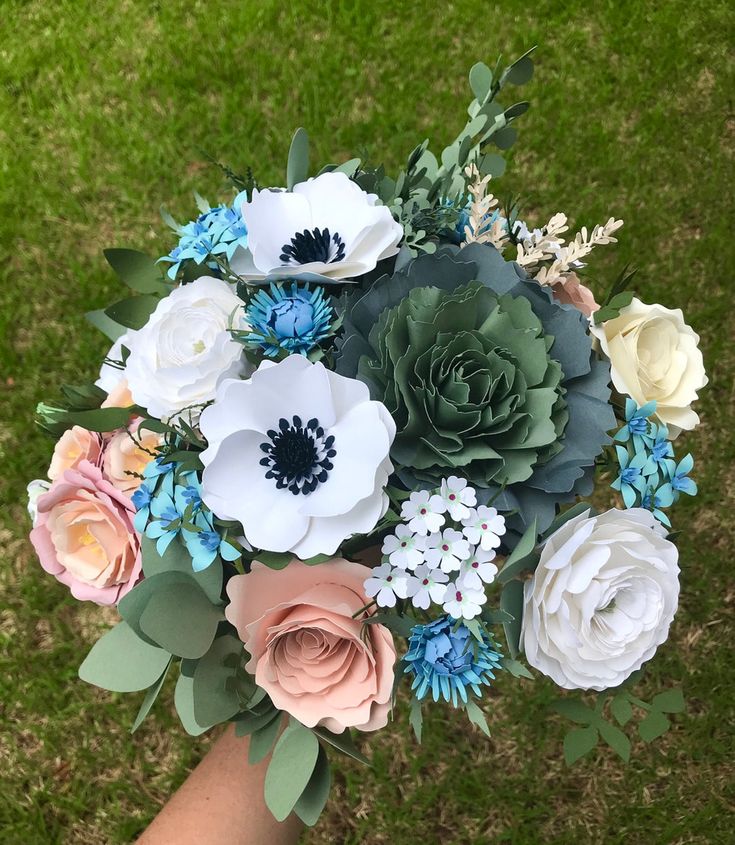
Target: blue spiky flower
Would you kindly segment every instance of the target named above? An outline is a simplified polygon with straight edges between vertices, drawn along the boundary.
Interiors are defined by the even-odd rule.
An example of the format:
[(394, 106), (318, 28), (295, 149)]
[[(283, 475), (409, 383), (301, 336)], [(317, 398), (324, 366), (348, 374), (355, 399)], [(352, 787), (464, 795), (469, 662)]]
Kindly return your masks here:
[(319, 343), (330, 335), (334, 311), (327, 300), (321, 287), (309, 290), (308, 286), (294, 282), (289, 285), (274, 283), (270, 284), (269, 290), (261, 289), (251, 299), (246, 311), (246, 318), (251, 330), (243, 339), (245, 343), (261, 348), (267, 356), (275, 357), (282, 352), (305, 355)]
[(464, 624), (445, 616), (425, 625), (418, 625), (413, 628), (409, 640), (409, 650), (403, 659), (406, 664), (405, 672), (414, 674), (412, 687), (417, 699), (421, 700), (429, 691), (436, 702), (440, 696), (457, 707), (459, 698), (466, 703), (468, 699), (468, 687), (477, 697), (482, 695), (481, 685), (489, 685), (495, 677), (493, 670), (500, 668), (502, 656), (490, 636), (483, 631), (481, 640), (477, 639)]

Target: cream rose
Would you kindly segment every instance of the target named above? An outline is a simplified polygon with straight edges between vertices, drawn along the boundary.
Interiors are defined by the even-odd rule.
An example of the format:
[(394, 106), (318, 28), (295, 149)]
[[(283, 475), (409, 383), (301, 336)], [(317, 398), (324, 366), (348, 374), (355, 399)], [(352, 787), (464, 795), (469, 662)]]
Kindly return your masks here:
[(59, 477), (68, 469), (75, 469), (83, 459), (95, 465), (100, 465), (102, 451), (102, 439), (100, 435), (78, 426), (74, 426), (64, 433), (56, 444), (48, 471), (48, 476), (52, 481)]
[(275, 571), (255, 561), (250, 574), (233, 576), (226, 587), (230, 602), (225, 611), (227, 619), (234, 625), (251, 658), (247, 667), (278, 708), (287, 712), (308, 727), (322, 725), (337, 734), (352, 726), (369, 732), (386, 726), (391, 703), (396, 653), (391, 634), (383, 625), (367, 625), (352, 616), (368, 603), (363, 584), (372, 571), (363, 565), (337, 559), (310, 567), (294, 558), (284, 570)]
[(654, 399), (657, 403), (656, 417), (669, 428), (669, 436), (673, 439), (684, 430), (692, 430), (699, 422), (699, 418), (691, 406), (697, 399), (697, 392), (707, 384), (702, 354), (698, 347), (699, 337), (690, 326), (685, 323), (681, 309), (669, 309), (657, 304), (649, 305), (634, 297), (629, 306), (621, 310), (619, 317), (591, 327), (591, 333), (598, 339), (605, 354), (610, 360), (612, 382), (618, 392), (629, 395), (641, 406)]
[(83, 460), (76, 469), (66, 470), (36, 502), (37, 514), (30, 537), (43, 568), (69, 587), (75, 598), (105, 605), (116, 604), (142, 577), (139, 537), (133, 527), (135, 511), (130, 499), (104, 479), (100, 469)]
[(140, 485), (144, 469), (156, 455), (156, 451), (162, 441), (161, 436), (145, 429), (138, 431), (142, 420), (138, 418), (127, 428), (113, 433), (105, 443), (102, 466), (105, 477), (121, 492), (131, 495)]
[(658, 646), (665, 641), (677, 607), (679, 588), (678, 550), (665, 536), (666, 531), (648, 510), (633, 508), (623, 511), (612, 509), (597, 517), (589, 517), (589, 511), (569, 520), (545, 542), (534, 577), (525, 584), (523, 623), (521, 639), (528, 663), (564, 688), (603, 690), (620, 684), (654, 654)]
[(202, 277), (176, 289), (159, 303), (142, 330), (128, 332), (126, 345), (131, 349), (124, 374), (134, 401), (155, 418), (172, 419), (187, 409), (205, 404), (214, 398), (217, 387), (224, 378), (234, 378), (245, 374), (246, 364), (242, 345), (233, 340), (229, 328), (245, 329), (243, 303), (225, 281), (210, 277)]

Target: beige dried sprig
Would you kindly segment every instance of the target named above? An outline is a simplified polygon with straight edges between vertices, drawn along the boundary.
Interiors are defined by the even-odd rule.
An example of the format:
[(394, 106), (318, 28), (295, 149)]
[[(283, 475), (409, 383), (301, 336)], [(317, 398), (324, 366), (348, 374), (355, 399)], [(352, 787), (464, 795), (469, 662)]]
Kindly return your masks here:
[(502, 220), (498, 217), (491, 223), (487, 223), (487, 216), (498, 206), (498, 200), (486, 189), (491, 178), (489, 174), (481, 178), (479, 171), (475, 163), (471, 163), (464, 170), (467, 180), (467, 189), (472, 198), (469, 214), (469, 223), (465, 227), (465, 243), (489, 243), (502, 252), (504, 247), (508, 240), (508, 234)]
[(573, 264), (588, 255), (595, 246), (604, 245), (617, 242), (614, 233), (624, 225), (624, 221), (612, 217), (604, 224), (595, 226), (589, 236), (586, 226), (582, 228), (568, 245), (559, 247), (555, 254), (555, 259), (551, 264), (540, 269), (534, 278), (542, 285), (551, 285), (558, 281), (573, 268)]
[(541, 229), (532, 231), (528, 237), (518, 243), (516, 262), (521, 266), (528, 269), (547, 259), (555, 257), (558, 249), (564, 244), (564, 238), (560, 236), (568, 230), (567, 217), (564, 213), (557, 213), (551, 217), (547, 224)]

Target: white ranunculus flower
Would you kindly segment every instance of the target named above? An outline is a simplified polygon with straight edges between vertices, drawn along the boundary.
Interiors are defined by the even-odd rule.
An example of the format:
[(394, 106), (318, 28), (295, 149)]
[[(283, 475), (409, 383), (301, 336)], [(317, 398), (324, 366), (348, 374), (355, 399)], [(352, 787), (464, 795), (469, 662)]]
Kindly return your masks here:
[(211, 277), (201, 277), (190, 283), (178, 287), (160, 302), (142, 329), (128, 332), (126, 344), (130, 350), (125, 372), (129, 388), (135, 403), (145, 408), (152, 416), (163, 419), (175, 418), (184, 410), (207, 403), (214, 398), (218, 386), (223, 379), (240, 376), (247, 370), (242, 345), (233, 340), (228, 329), (245, 329), (243, 303), (225, 281)]
[(681, 309), (668, 309), (658, 304), (648, 305), (634, 297), (629, 306), (622, 309), (618, 317), (591, 328), (591, 332), (599, 341), (603, 351), (611, 363), (611, 379), (618, 392), (629, 395), (641, 406), (652, 400), (657, 402), (656, 417), (668, 427), (670, 438), (675, 438), (684, 430), (692, 430), (699, 422), (699, 418), (691, 406), (697, 399), (697, 392), (707, 384), (702, 354), (698, 347), (699, 337), (689, 325), (685, 323)]
[(623, 511), (612, 509), (597, 517), (589, 517), (589, 511), (569, 520), (546, 541), (534, 577), (525, 584), (523, 623), (521, 639), (528, 662), (563, 688), (602, 690), (617, 686), (653, 656), (658, 646), (667, 639), (669, 628), (677, 608), (679, 589), (678, 549), (666, 537), (666, 531), (647, 509), (633, 508)]
[(128, 347), (128, 334), (124, 333), (111, 346), (100, 369), (99, 376), (95, 384), (109, 394), (116, 388), (125, 376), (125, 370), (107, 363), (108, 360), (118, 362), (122, 360), (122, 346)]
[(352, 535), (369, 533), (387, 510), (388, 500), (383, 490), (393, 468), (388, 454), (395, 434), (395, 425), (383, 403), (371, 401), (365, 384), (337, 374), (296, 354), (278, 363), (264, 361), (248, 381), (228, 380), (220, 385), (214, 403), (203, 411), (199, 425), (209, 444), (203, 455), (202, 499), (219, 518), (241, 522), (248, 542), (259, 549), (277, 552), (290, 551), (302, 559), (335, 552), (341, 542)]
[(293, 191), (271, 190), (254, 191), (251, 201), (242, 203), (240, 210), (248, 231), (248, 249), (239, 251), (231, 263), (233, 271), (245, 278), (258, 280), (274, 275), (280, 277), (314, 273), (333, 281), (360, 276), (374, 269), (378, 261), (396, 255), (403, 231), (387, 207), (377, 204), (378, 196), (366, 193), (343, 173), (329, 172), (293, 186)]

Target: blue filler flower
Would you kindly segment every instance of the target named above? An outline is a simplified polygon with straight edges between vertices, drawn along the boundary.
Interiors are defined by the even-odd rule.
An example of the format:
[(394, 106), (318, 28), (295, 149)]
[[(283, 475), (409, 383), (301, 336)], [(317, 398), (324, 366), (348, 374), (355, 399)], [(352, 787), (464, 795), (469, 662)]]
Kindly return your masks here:
[(632, 438), (636, 451), (640, 450), (641, 446), (648, 443), (651, 435), (651, 425), (648, 418), (656, 411), (656, 401), (651, 401), (639, 407), (634, 400), (627, 397), (625, 407), (625, 415), (626, 423), (615, 435), (614, 440), (625, 443)]
[(312, 291), (295, 283), (288, 285), (271, 283), (269, 291), (260, 290), (253, 296), (246, 310), (246, 320), (252, 330), (243, 338), (246, 343), (261, 348), (267, 356), (276, 357), (281, 351), (305, 355), (321, 341), (328, 337), (334, 313), (333, 309), (326, 299), (322, 288), (318, 287)]
[(643, 471), (647, 462), (647, 456), (642, 453), (638, 453), (631, 457), (628, 450), (620, 446), (615, 446), (620, 469), (618, 477), (612, 482), (611, 487), (621, 492), (623, 499), (626, 508), (635, 507), (637, 495), (641, 497), (645, 494), (647, 487), (646, 481)]
[(661, 497), (673, 501), (677, 501), (681, 493), (693, 496), (697, 495), (698, 490), (697, 485), (693, 479), (689, 477), (694, 465), (694, 461), (691, 454), (687, 454), (677, 465), (673, 459), (666, 462), (668, 472), (669, 480), (666, 484), (662, 485), (658, 492)]
[(414, 674), (412, 689), (419, 701), (430, 691), (435, 702), (441, 697), (458, 707), (458, 696), (465, 704), (468, 700), (467, 687), (477, 696), (481, 696), (481, 685), (488, 685), (495, 676), (492, 670), (500, 668), (502, 656), (489, 636), (483, 632), (482, 642), (474, 637), (467, 627), (445, 616), (427, 625), (417, 625), (412, 630), (409, 642), (409, 650), (403, 659), (406, 664), (405, 672)]

